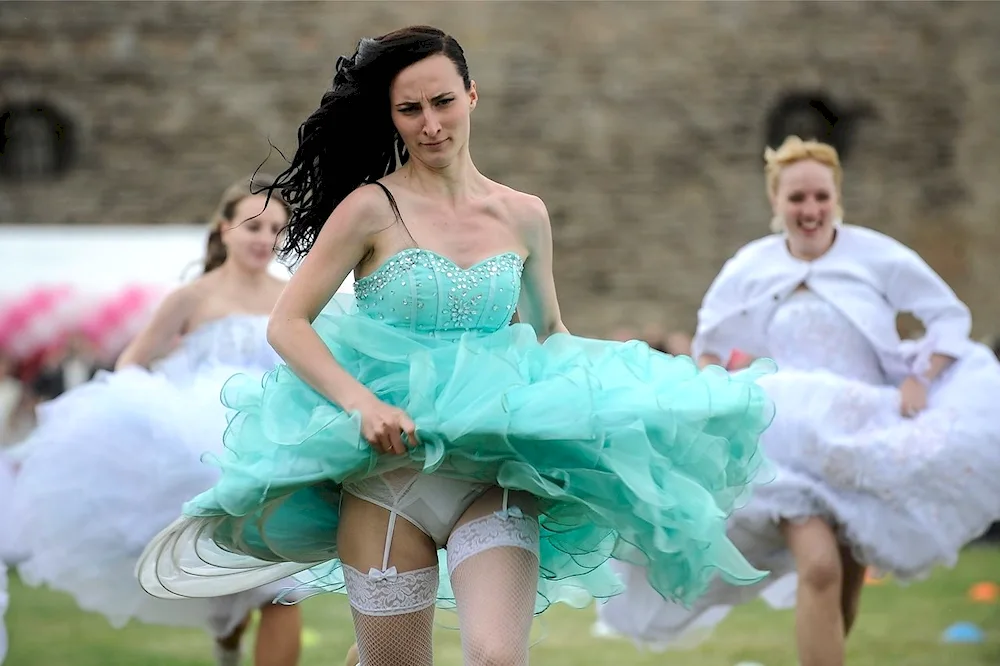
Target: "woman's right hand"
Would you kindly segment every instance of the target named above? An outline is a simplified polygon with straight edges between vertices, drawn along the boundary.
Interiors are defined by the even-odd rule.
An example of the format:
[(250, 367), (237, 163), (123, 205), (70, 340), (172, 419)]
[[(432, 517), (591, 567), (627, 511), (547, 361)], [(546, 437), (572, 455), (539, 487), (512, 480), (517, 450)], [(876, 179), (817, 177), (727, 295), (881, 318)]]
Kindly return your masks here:
[(403, 456), (407, 451), (407, 444), (415, 447), (418, 443), (415, 422), (402, 410), (387, 404), (372, 396), (361, 405), (356, 408), (361, 417), (361, 433), (365, 440), (377, 451), (381, 453), (392, 453)]

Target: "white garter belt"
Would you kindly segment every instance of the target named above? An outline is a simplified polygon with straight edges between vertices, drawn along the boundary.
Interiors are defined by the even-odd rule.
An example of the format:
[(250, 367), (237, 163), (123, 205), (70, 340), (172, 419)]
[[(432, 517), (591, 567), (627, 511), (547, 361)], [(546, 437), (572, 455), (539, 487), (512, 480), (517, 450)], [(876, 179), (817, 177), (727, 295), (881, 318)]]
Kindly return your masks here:
[(536, 518), (524, 515), (518, 507), (508, 507), (509, 493), (504, 489), (501, 510), (466, 523), (456, 530), (454, 526), (473, 502), (492, 486), (479, 484), (403, 469), (344, 485), (344, 492), (387, 509), (390, 513), (381, 569), (373, 568), (366, 574), (344, 564), (343, 568), (350, 604), (358, 611), (367, 615), (396, 615), (420, 611), (436, 602), (439, 574), (437, 565), (400, 574), (387, 563), (396, 519), (399, 515), (425, 533), (439, 548), (447, 546), (449, 575), (465, 560), (478, 553), (497, 547), (518, 547), (538, 555), (539, 527)]

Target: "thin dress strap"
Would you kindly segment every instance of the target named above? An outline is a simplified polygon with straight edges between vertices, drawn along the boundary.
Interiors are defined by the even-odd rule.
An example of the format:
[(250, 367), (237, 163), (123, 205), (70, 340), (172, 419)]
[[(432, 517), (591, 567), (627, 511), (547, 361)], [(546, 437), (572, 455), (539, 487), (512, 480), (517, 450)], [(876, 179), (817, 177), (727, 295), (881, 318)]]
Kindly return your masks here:
[(374, 181), (374, 184), (380, 187), (387, 197), (394, 214), (395, 219), (401, 224), (415, 246), (419, 248), (419, 245), (410, 232), (402, 217), (395, 199), (390, 190), (385, 185), (378, 181)]

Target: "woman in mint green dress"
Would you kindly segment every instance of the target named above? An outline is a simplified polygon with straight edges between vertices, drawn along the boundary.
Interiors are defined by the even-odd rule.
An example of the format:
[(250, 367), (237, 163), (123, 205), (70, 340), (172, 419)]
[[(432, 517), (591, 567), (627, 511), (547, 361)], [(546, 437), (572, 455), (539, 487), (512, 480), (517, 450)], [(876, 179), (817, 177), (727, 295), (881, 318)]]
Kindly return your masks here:
[[(215, 487), (190, 501), (179, 519), (150, 543), (136, 571), (147, 592), (165, 598), (218, 596), (294, 575), (309, 587), (346, 592), (352, 608), (362, 665), (430, 665), (434, 607), (457, 607), (466, 664), (526, 664), (532, 616), (558, 600), (578, 606), (622, 591), (607, 563), (611, 558), (644, 565), (654, 588), (669, 600), (692, 601), (718, 576), (735, 585), (762, 579), (726, 537), (726, 517), (748, 491), (763, 464), (757, 441), (771, 419), (772, 406), (754, 380), (771, 369), (765, 361), (737, 375), (651, 350), (646, 344), (599, 341), (570, 336), (562, 322), (553, 279), (551, 226), (542, 200), (491, 181), (476, 170), (469, 153), (470, 119), (479, 99), (461, 48), (453, 38), (431, 27), (413, 27), (361, 42), (354, 57), (339, 60), (332, 88), (300, 129), (298, 152), (275, 186), (293, 207), (284, 250), (302, 262), (271, 315), (267, 336), (285, 363), (265, 377), (234, 376), (223, 390), (223, 401), (234, 410)], [(345, 301), (333, 294), (353, 270), (355, 294)]]

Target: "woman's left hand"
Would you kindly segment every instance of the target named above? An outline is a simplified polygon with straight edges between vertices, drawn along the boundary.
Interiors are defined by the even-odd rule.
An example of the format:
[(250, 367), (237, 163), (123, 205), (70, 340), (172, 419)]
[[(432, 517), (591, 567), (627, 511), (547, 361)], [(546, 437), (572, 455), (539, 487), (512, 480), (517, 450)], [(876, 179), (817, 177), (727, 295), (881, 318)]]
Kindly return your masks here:
[(901, 413), (904, 417), (913, 418), (927, 407), (927, 386), (916, 377), (910, 376), (905, 379), (899, 387), (901, 401)]

